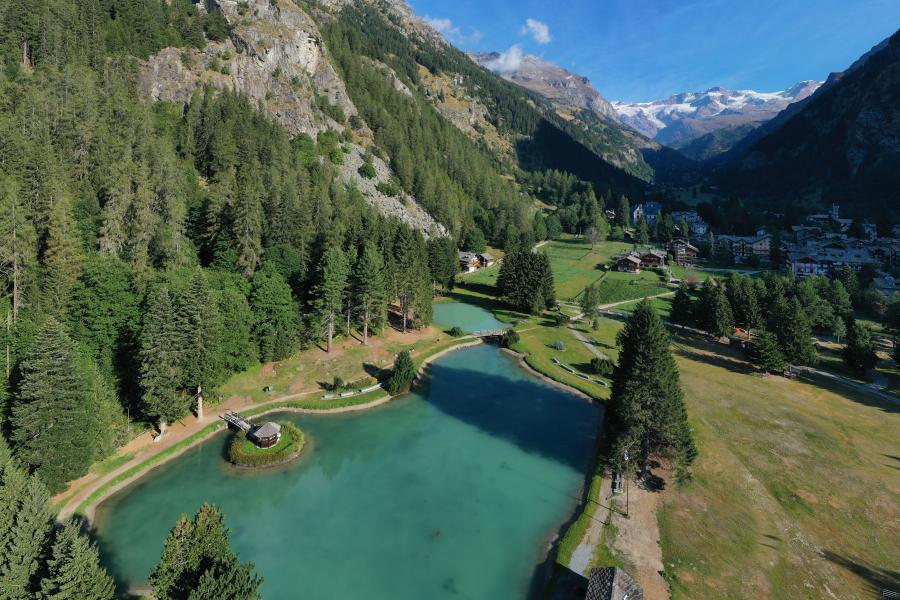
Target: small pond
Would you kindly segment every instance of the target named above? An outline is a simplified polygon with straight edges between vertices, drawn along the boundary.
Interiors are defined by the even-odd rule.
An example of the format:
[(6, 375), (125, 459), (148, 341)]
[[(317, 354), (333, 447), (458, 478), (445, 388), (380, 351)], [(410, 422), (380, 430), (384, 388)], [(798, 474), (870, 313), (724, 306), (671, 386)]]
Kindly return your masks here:
[[(228, 436), (220, 435), (159, 468), (99, 506), (95, 523), (104, 563), (119, 581), (140, 587), (159, 558), (164, 538), (181, 513), (194, 513), (204, 500), (222, 506), (242, 560), (252, 560), (265, 581), (262, 592), (266, 598), (350, 599), (363, 596), (377, 600), (459, 599), (521, 600), (526, 597), (537, 565), (542, 561), (551, 538), (576, 507), (595, 446), (600, 409), (586, 401), (534, 379), (494, 346), (485, 345), (453, 352), (433, 363), (429, 383), (418, 391), (369, 411), (336, 415), (281, 415), (306, 431), (310, 446), (297, 464), (273, 470), (247, 473), (228, 466), (222, 456)], [(474, 321), (467, 326), (477, 329), (491, 325)]]
[(506, 328), (510, 325), (500, 321), (489, 311), (473, 304), (457, 302), (441, 302), (433, 305), (433, 320), (436, 324), (449, 328), (457, 325), (467, 333)]

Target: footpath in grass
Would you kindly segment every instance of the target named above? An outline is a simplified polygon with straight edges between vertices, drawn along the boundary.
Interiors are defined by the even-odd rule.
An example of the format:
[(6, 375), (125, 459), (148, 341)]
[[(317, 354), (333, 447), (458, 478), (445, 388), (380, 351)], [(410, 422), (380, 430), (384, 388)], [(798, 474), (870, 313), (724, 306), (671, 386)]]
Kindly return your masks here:
[(691, 423), (701, 450), (693, 482), (666, 492), (658, 516), (666, 575), (675, 598), (765, 597), (770, 598), (859, 598), (880, 596), (881, 588), (895, 588), (900, 565), (900, 411), (869, 396), (772, 376), (760, 377), (737, 355), (732, 355), (721, 346), (680, 339), (675, 349)]

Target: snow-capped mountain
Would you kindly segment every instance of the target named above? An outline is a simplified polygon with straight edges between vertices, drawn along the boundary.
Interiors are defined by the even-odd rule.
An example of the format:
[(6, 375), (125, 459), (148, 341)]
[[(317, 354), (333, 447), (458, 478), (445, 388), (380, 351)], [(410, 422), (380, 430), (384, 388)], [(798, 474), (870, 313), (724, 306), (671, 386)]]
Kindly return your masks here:
[(751, 90), (731, 90), (715, 87), (703, 92), (691, 92), (678, 94), (663, 100), (636, 103), (612, 102), (613, 107), (621, 120), (643, 134), (665, 145), (680, 148), (703, 136), (725, 129), (747, 131), (748, 126), (756, 126), (772, 118), (788, 106), (813, 94), (821, 86), (820, 82), (811, 80), (800, 82), (785, 90), (774, 92), (758, 92)]

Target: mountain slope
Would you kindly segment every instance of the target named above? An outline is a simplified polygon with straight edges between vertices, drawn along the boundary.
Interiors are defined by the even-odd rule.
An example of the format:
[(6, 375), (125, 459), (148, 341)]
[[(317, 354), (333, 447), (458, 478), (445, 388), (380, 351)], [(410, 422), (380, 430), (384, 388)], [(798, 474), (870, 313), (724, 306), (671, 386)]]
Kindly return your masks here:
[[(755, 126), (774, 117), (791, 103), (799, 101), (814, 93), (820, 84), (815, 81), (803, 81), (783, 91), (764, 93), (748, 90), (732, 91), (717, 86), (703, 92), (678, 94), (663, 100), (637, 103), (613, 102), (613, 106), (620, 120), (645, 135), (664, 145), (679, 149), (708, 134), (725, 130), (746, 129), (746, 125)], [(738, 140), (740, 135), (719, 133), (717, 139), (720, 144), (727, 139)]]
[(590, 110), (602, 116), (616, 119), (616, 112), (612, 106), (591, 84), (588, 78), (575, 74), (559, 66), (534, 55), (523, 54), (514, 46), (510, 51), (502, 54), (495, 52), (467, 53), (475, 62), (508, 80), (543, 96), (558, 106), (568, 107), (577, 111)]
[(714, 179), (721, 184), (777, 198), (788, 198), (803, 195), (849, 200), (861, 211), (863, 206), (897, 209), (900, 189), (900, 110), (896, 101), (900, 96), (900, 30), (885, 43), (881, 44), (846, 71), (832, 76), (820, 91), (799, 105), (792, 106), (767, 126), (761, 136), (753, 136), (727, 155)]

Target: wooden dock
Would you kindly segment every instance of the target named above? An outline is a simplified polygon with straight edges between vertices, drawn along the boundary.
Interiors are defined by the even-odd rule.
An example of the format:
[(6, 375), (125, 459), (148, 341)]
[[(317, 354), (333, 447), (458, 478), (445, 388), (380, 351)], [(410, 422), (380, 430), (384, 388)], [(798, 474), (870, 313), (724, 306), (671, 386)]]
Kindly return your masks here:
[(238, 413), (233, 411), (226, 411), (220, 418), (230, 425), (242, 431), (249, 432), (253, 427), (252, 423), (247, 420)]

